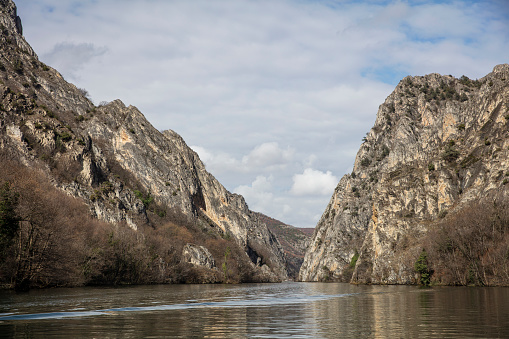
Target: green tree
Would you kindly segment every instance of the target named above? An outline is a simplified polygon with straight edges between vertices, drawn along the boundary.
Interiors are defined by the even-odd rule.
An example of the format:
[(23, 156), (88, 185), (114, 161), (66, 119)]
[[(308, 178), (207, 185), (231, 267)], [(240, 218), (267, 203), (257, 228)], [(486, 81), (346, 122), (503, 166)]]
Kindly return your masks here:
[(353, 269), (354, 267), (355, 269), (356, 263), (359, 257), (359, 253), (358, 253), (357, 249), (356, 249), (354, 254), (351, 259), (351, 261), (349, 265), (349, 267)]
[(428, 264), (428, 255), (424, 248), (419, 257), (415, 263), (414, 267), (416, 271), (420, 274), (420, 284), (424, 286), (428, 286), (430, 285), (432, 272), (429, 267)]
[(445, 148), (444, 152), (442, 154), (442, 159), (443, 159), (448, 162), (452, 162), (459, 158), (460, 154), (454, 147), (454, 145), (453, 143), (449, 143)]
[(227, 246), (225, 251), (224, 254), (224, 262), (222, 263), (222, 267), (224, 275), (225, 282), (228, 282), (229, 272), (227, 264), (228, 257), (230, 256), (231, 252), (231, 250), (229, 246)]

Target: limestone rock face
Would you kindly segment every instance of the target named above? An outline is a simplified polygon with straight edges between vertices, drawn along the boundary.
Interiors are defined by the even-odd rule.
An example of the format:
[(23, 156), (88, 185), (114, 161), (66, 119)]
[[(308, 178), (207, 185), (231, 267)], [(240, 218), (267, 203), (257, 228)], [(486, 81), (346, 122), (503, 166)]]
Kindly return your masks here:
[(0, 5), (2, 13), (0, 16), (0, 27), (2, 30), (2, 34), (3, 38), (7, 40), (11, 44), (15, 45), (30, 56), (34, 57), (35, 53), (29, 44), (25, 40), (22, 35), (22, 23), (20, 18), (17, 14), (17, 10), (16, 6), (13, 1), (9, 0), (0, 0)]
[[(448, 213), (461, 209), (465, 204), (494, 192), (506, 192), (506, 174), (509, 167), (509, 64), (495, 66), (492, 73), (478, 80), (434, 74), (404, 78), (379, 108), (375, 124), (367, 134), (356, 156), (353, 172), (341, 179), (316, 229), (299, 274), (300, 280), (315, 281), (331, 279), (365, 283), (407, 284), (416, 282), (413, 265), (423, 247), (419, 241), (434, 223)], [(361, 256), (352, 261), (356, 252)]]
[[(3, 30), (0, 39), (2, 57), (0, 71), (0, 148), (8, 151), (21, 160), (35, 162), (45, 167), (54, 184), (71, 195), (83, 199), (96, 217), (111, 222), (124, 222), (134, 229), (139, 229), (140, 225), (150, 224), (147, 213), (163, 215), (174, 211), (194, 220), (204, 232), (228, 239), (233, 238), (251, 262), (254, 269), (265, 275), (269, 282), (287, 279), (286, 258), (280, 244), (264, 223), (249, 209), (242, 196), (230, 193), (208, 172), (196, 153), (190, 149), (178, 134), (170, 130), (161, 132), (154, 128), (135, 106), (126, 106), (120, 99), (97, 107), (86, 97), (86, 92), (65, 81), (57, 71), (41, 63), (21, 34), (21, 27), (14, 3), (10, 0), (0, 0), (0, 22)], [(269, 271), (256, 265), (260, 260), (268, 263)]]
[(204, 267), (210, 269), (212, 269), (216, 267), (215, 261), (212, 255), (208, 250), (208, 249), (203, 246), (199, 246), (192, 244), (187, 244), (184, 248), (182, 257), (184, 261), (188, 262), (194, 265)]
[[(119, 99), (97, 109), (90, 122), (86, 125), (85, 134), (101, 148), (94, 152), (95, 166), (101, 172), (107, 172), (107, 161), (96, 161), (104, 157), (102, 153), (109, 153), (114, 157), (114, 161), (126, 172), (135, 177), (137, 181), (152, 198), (168, 209), (176, 208), (186, 213), (204, 218), (224, 235), (234, 237), (247, 252), (255, 264), (261, 255), (262, 249), (269, 252), (272, 258), (274, 273), (279, 279), (286, 279), (285, 257), (279, 243), (264, 223), (260, 222), (256, 214), (250, 211), (242, 196), (228, 192), (206, 169), (196, 153), (190, 149), (178, 134), (170, 130), (160, 133), (149, 123), (138, 109), (132, 106), (126, 107)], [(124, 198), (117, 194), (123, 206), (134, 205), (128, 195)], [(80, 174), (93, 182), (94, 174), (86, 171)], [(142, 213), (142, 206), (133, 206), (138, 214)], [(118, 215), (117, 211), (112, 215)]]

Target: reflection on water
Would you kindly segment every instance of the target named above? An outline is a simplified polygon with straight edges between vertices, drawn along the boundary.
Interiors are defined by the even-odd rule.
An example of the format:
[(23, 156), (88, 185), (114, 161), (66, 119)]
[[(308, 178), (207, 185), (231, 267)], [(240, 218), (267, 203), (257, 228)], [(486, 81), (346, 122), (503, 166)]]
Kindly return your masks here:
[(443, 288), (421, 289), (410, 286), (357, 286), (346, 284), (298, 283), (278, 284), (212, 285), (174, 285), (113, 288), (86, 288), (31, 291), (26, 294), (0, 291), (0, 337), (15, 338), (48, 337), (116, 338), (171, 337), (236, 338), (240, 337), (279, 338), (420, 338), (509, 337), (509, 288)]

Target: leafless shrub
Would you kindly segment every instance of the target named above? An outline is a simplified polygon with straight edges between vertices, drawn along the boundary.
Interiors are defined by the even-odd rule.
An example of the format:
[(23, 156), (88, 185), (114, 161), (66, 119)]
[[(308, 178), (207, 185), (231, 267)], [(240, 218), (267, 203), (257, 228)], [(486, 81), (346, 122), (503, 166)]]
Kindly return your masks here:
[(437, 225), (428, 235), (425, 242), (430, 254), (429, 259), (435, 273), (431, 279), (436, 283), (451, 285), (477, 285), (488, 286), (509, 284), (509, 202), (501, 196), (488, 198), (481, 202), (472, 203), (453, 215), (450, 215)]
[(78, 88), (78, 91), (84, 96), (88, 99), (89, 99), (90, 101), (91, 97), (88, 91), (84, 88)]

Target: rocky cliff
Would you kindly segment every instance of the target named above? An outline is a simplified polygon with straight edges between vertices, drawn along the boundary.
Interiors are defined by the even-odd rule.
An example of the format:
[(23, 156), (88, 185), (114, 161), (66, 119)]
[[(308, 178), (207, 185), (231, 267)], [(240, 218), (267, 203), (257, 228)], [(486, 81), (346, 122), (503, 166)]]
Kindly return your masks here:
[(288, 225), (280, 221), (267, 216), (261, 213), (257, 213), (258, 217), (267, 225), (269, 229), (279, 240), (286, 254), (289, 277), (295, 280), (298, 278), (299, 271), (303, 261), (305, 253), (309, 243), (310, 237), (313, 231), (313, 228), (300, 228)]
[[(490, 255), (488, 248), (474, 254), (472, 241), (459, 244), (457, 239), (467, 232), (463, 224), (454, 224), (455, 236), (445, 232), (446, 225), (467, 212), (474, 203), (484, 202), (488, 207), (507, 198), (509, 159), (509, 64), (495, 66), (493, 72), (478, 80), (433, 74), (404, 78), (379, 108), (375, 124), (366, 135), (356, 157), (353, 172), (342, 178), (317, 226), (300, 271), (299, 278), (304, 281), (337, 280), (367, 283), (400, 284), (417, 283), (419, 278), (414, 265), (424, 249), (443, 256), (470, 258), (466, 267), (457, 267), (458, 277), (472, 275)], [(486, 236), (494, 242), (501, 238), (500, 248), (507, 245), (507, 225), (502, 224), (501, 229)], [(462, 278), (455, 282), (446, 281), (435, 274), (438, 283), (463, 283)], [(442, 236), (447, 241), (441, 249), (436, 245)], [(484, 276), (503, 274), (484, 270)], [(479, 219), (493, 220), (494, 212)], [(486, 239), (479, 234), (472, 239)], [(441, 267), (435, 266), (435, 273), (441, 271)], [(479, 223), (472, 231), (479, 231)]]
[[(0, 117), (0, 149), (30, 167), (43, 168), (50, 182), (71, 196), (79, 198), (87, 204), (95, 217), (113, 224), (123, 223), (143, 234), (142, 226), (156, 227), (170, 214), (181, 214), (207, 237), (233, 240), (244, 252), (245, 258), (251, 262), (251, 268), (266, 280), (277, 281), (287, 278), (286, 259), (280, 244), (264, 223), (249, 209), (242, 196), (228, 192), (206, 169), (196, 153), (190, 149), (178, 134), (169, 130), (161, 133), (150, 124), (136, 107), (124, 105), (119, 99), (97, 108), (88, 98), (86, 91), (66, 82), (58, 72), (39, 61), (37, 56), (22, 36), (21, 23), (12, 0), (0, 0)], [(187, 258), (194, 252), (187, 250)], [(219, 263), (222, 258), (212, 258)]]

